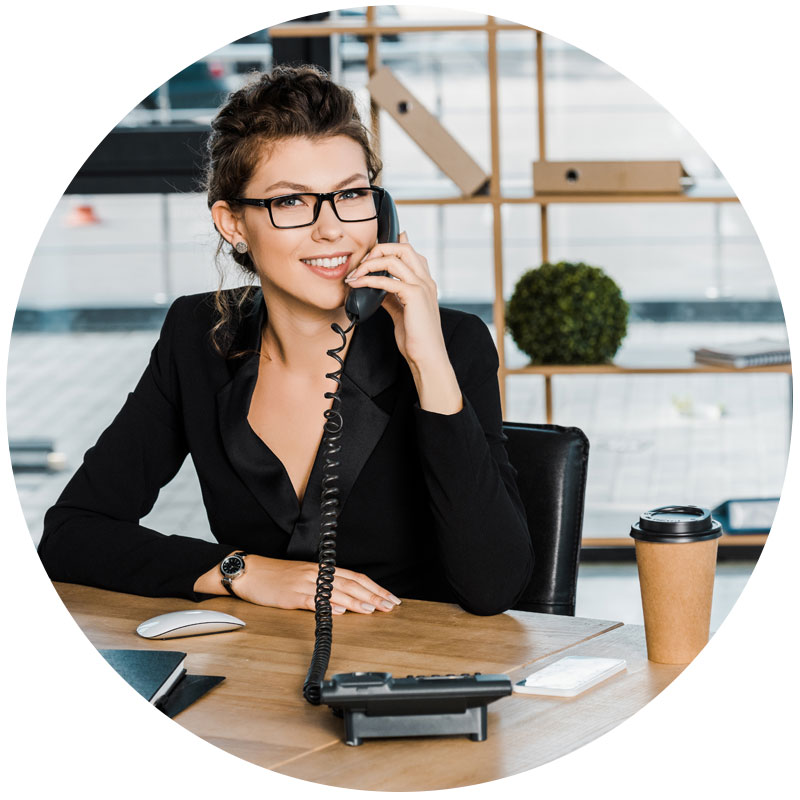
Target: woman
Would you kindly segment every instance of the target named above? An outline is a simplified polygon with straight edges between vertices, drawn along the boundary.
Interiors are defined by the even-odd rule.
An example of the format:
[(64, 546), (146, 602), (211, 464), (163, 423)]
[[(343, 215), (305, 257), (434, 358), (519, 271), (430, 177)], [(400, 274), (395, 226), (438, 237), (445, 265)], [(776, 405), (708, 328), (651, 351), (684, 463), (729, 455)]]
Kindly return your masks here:
[[(330, 324), (348, 325), (344, 305), (349, 289), (364, 286), (387, 290), (381, 309), (353, 330), (339, 356), (345, 360), (340, 401), (344, 424), (338, 481), (340, 506), (335, 583), (331, 600), (334, 613), (392, 611), (401, 596), (456, 602), (475, 613), (492, 615), (512, 606), (530, 580), (533, 558), (524, 512), (503, 445), (495, 349), (485, 326), (474, 316), (438, 307), (436, 287), (425, 260), (401, 233), (398, 243), (376, 244), (376, 215), (346, 211), (353, 198), (366, 195), (381, 168), (350, 94), (313, 67), (281, 68), (257, 77), (231, 96), (212, 123), (207, 181), (208, 201), (216, 230), (240, 267), (257, 281), (245, 288), (179, 298), (170, 308), (147, 369), (126, 403), (47, 514), (39, 552), (51, 578), (150, 596), (178, 596), (198, 600), (229, 592), (248, 602), (285, 608), (314, 609), (322, 460), (319, 448), (332, 380), (324, 376), (336, 368), (326, 351), (342, 343)], [(194, 461), (215, 543), (152, 531), (138, 524), (189, 453)], [(386, 269), (391, 277), (368, 274)]]

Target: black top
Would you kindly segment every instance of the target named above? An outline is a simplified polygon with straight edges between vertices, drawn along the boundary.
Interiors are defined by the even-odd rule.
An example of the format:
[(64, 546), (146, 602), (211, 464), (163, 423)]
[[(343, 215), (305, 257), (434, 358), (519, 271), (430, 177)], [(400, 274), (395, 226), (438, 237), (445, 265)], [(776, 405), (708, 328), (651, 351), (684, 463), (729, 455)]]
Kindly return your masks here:
[[(115, 419), (86, 454), (83, 463), (45, 517), (39, 553), (51, 579), (149, 596), (177, 596), (199, 601), (209, 596), (193, 592), (194, 581), (234, 549), (276, 558), (316, 562), (320, 515), (322, 448), (318, 451), (301, 505), (283, 465), (249, 426), (247, 415), (258, 372), (258, 351), (267, 310), (259, 289), (243, 308), (243, 315), (231, 334), (231, 351), (251, 350), (245, 357), (224, 359), (213, 347), (208, 334), (216, 320), (212, 294), (181, 297), (170, 308), (144, 374)], [(477, 316), (442, 308), (441, 318), (446, 347), (463, 395), (463, 409), (452, 416), (421, 410), (410, 369), (397, 348), (391, 318), (382, 308), (352, 332), (342, 379), (343, 445), (338, 483), (341, 507), (338, 525), (337, 565), (366, 574), (397, 596), (456, 602), (475, 614), (494, 614), (513, 606), (532, 576), (533, 554), (523, 508), (504, 446), (497, 377), (498, 357), (488, 329)], [(154, 505), (160, 489), (174, 477), (188, 453), (195, 464), (211, 529), (219, 544), (184, 536), (166, 536), (138, 524)]]

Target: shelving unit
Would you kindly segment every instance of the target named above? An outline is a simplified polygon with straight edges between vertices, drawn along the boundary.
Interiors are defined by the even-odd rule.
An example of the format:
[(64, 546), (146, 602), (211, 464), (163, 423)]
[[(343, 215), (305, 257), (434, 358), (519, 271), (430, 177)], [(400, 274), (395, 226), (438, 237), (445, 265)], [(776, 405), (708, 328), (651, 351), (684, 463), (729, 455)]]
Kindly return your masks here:
[[(361, 23), (343, 23), (336, 21), (281, 24), (270, 29), (270, 37), (316, 37), (337, 34), (354, 34), (367, 40), (367, 71), (371, 76), (380, 66), (379, 41), (382, 34), (408, 34), (428, 32), (473, 32), (487, 36), (487, 64), (489, 76), (490, 168), (491, 180), (488, 194), (470, 197), (430, 197), (396, 198), (399, 205), (490, 205), (493, 212), (494, 295), (493, 314), (500, 364), (499, 376), (502, 406), (505, 410), (506, 384), (509, 376), (522, 373), (518, 370), (506, 367), (505, 346), (501, 332), (505, 330), (505, 306), (503, 294), (502, 207), (508, 204), (531, 204), (540, 206), (541, 232), (541, 262), (547, 261), (549, 256), (548, 206), (561, 203), (714, 203), (739, 202), (734, 195), (704, 195), (694, 190), (679, 194), (589, 195), (503, 196), (500, 184), (500, 121), (499, 117), (497, 35), (501, 31), (516, 31), (522, 34), (534, 34), (537, 65), (537, 105), (539, 140), (538, 159), (546, 160), (545, 80), (542, 33), (518, 24), (498, 21), (489, 15), (483, 23), (443, 24), (409, 24), (377, 23), (376, 7), (368, 7), (365, 21)], [(372, 128), (379, 142), (379, 120), (377, 108), (372, 107)], [(528, 367), (521, 372), (544, 374), (539, 367)], [(600, 372), (620, 371), (603, 366), (596, 369)], [(625, 372), (637, 372), (632, 367)]]
[[(509, 368), (506, 362), (504, 336), (505, 320), (502, 207), (511, 204), (531, 204), (540, 206), (541, 240), (541, 262), (549, 261), (548, 207), (555, 204), (736, 203), (739, 199), (732, 194), (704, 194), (696, 189), (674, 194), (620, 194), (503, 196), (500, 181), (500, 116), (499, 112), (497, 34), (503, 30), (533, 35), (537, 67), (538, 159), (546, 161), (547, 141), (545, 102), (544, 52), (542, 33), (518, 24), (500, 21), (488, 15), (483, 23), (404, 24), (377, 22), (376, 7), (367, 7), (365, 22), (358, 23), (335, 21), (281, 24), (270, 29), (270, 37), (325, 37), (337, 34), (353, 34), (365, 39), (368, 46), (366, 63), (368, 74), (372, 75), (380, 66), (379, 38), (385, 34), (409, 34), (431, 32), (472, 32), (486, 36), (489, 86), (490, 156), (490, 181), (488, 194), (471, 197), (430, 197), (396, 198), (399, 205), (487, 205), (492, 207), (492, 226), (494, 281), (493, 320), (497, 332), (496, 343), (500, 361), (499, 378), (502, 406), (505, 413), (507, 380), (512, 376), (534, 374), (544, 376), (547, 422), (553, 421), (552, 377), (556, 375), (583, 374), (651, 374), (765, 371), (791, 373), (790, 364), (741, 370), (709, 366), (641, 367), (610, 364), (581, 366), (533, 366)], [(762, 545), (766, 536), (724, 537), (723, 544)], [(630, 539), (593, 539), (589, 542), (593, 547), (633, 545)], [(372, 103), (372, 129), (380, 143), (379, 113)]]

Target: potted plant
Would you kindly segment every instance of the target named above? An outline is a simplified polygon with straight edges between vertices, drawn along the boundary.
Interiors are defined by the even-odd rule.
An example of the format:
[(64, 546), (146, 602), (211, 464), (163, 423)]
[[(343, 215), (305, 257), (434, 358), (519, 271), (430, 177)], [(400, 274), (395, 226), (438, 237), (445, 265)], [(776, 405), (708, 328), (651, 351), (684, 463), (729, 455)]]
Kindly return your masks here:
[(629, 305), (623, 298), (619, 287), (602, 269), (582, 263), (563, 262), (545, 263), (524, 273), (517, 282), (506, 309), (507, 328), (518, 347), (531, 358), (531, 364), (594, 364), (610, 362), (626, 334)]

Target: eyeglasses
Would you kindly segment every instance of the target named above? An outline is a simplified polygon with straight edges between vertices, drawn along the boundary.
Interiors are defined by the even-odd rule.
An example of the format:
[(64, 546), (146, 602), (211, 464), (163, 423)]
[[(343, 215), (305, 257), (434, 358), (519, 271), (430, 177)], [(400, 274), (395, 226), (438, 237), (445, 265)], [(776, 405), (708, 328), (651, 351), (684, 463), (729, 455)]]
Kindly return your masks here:
[(303, 193), (284, 195), (266, 199), (237, 198), (231, 202), (268, 209), (272, 224), (277, 228), (295, 228), (313, 225), (317, 221), (323, 202), (329, 201), (338, 220), (345, 222), (360, 222), (377, 218), (380, 212), (384, 192), (383, 188), (371, 186), (367, 187), (352, 188), (325, 193)]

